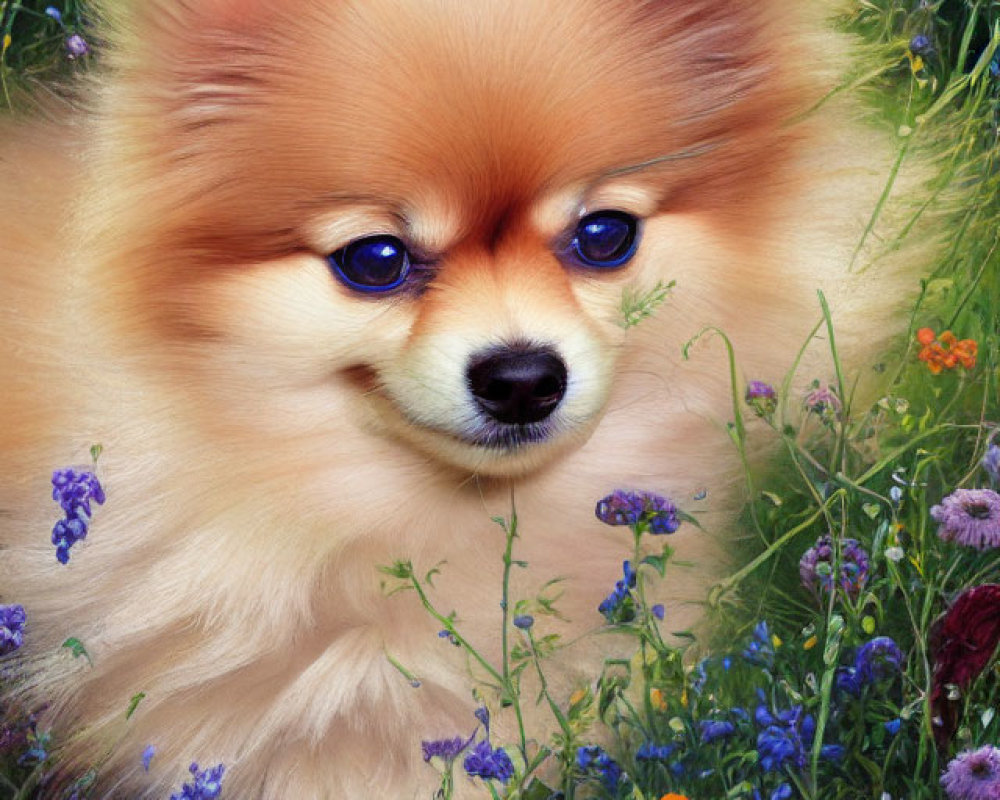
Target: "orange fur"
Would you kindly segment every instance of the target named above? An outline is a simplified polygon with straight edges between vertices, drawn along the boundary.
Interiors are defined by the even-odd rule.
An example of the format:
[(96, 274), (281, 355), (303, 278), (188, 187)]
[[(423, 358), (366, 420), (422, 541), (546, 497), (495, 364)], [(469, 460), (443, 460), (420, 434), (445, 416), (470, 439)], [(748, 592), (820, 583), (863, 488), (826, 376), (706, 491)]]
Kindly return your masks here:
[[(871, 139), (843, 104), (805, 122), (789, 123), (830, 87), (823, 70), (845, 46), (791, 0), (307, 0), (146, 0), (106, 11), (106, 69), (85, 89), (84, 110), (52, 124), (5, 128), (0, 146), (0, 261), (6, 294), (0, 337), (6, 401), (0, 494), (2, 598), (29, 611), (23, 699), (48, 705), (70, 772), (105, 756), (100, 797), (160, 797), (179, 784), (190, 761), (228, 764), (224, 797), (317, 799), (425, 796), (434, 773), (419, 762), (419, 740), (468, 730), (472, 706), (463, 658), (440, 640), (412, 596), (383, 597), (375, 566), (408, 557), (425, 569), (446, 558), (437, 596), (484, 651), (495, 655), (501, 537), (488, 517), (507, 513), (513, 490), (523, 527), (518, 553), (533, 565), (519, 593), (556, 574), (567, 578), (563, 607), (575, 633), (596, 625), (596, 607), (616, 579), (628, 537), (593, 520), (593, 502), (618, 486), (663, 491), (716, 527), (732, 506), (733, 454), (722, 427), (731, 403), (723, 354), (713, 345), (685, 363), (679, 346), (707, 324), (730, 333), (748, 376), (777, 380), (818, 317), (814, 291), (824, 287), (844, 328), (857, 338), (887, 333), (871, 310), (901, 283), (892, 269), (850, 276), (845, 264), (881, 186), (889, 150)], [(520, 338), (550, 342), (562, 350), (574, 382), (558, 432), (551, 440), (499, 453), (459, 441), (454, 428), (465, 407), (463, 359), (494, 342)], [(333, 278), (324, 257), (350, 240), (388, 232), (433, 255), (438, 272), (420, 296), (359, 297)], [(629, 265), (605, 275), (567, 267), (552, 254), (553, 243), (588, 209), (621, 207), (647, 219), (639, 252)], [(52, 469), (83, 460), (94, 441), (104, 445), (100, 468), (109, 498), (67, 566), (57, 564), (47, 536), (57, 516), (47, 485)], [(700, 565), (667, 578), (673, 630), (694, 621), (707, 584), (725, 562), (717, 537), (688, 528), (673, 537), (680, 556)], [(654, 317), (627, 333), (618, 325), (617, 304), (625, 287), (649, 288), (659, 280), (677, 280), (672, 298)], [(58, 648), (69, 635), (85, 641), (95, 663), (90, 669)], [(414, 691), (386, 660), (387, 651), (417, 672), (424, 685)], [(141, 773), (138, 755), (150, 741), (160, 748), (149, 775)], [(123, 709), (139, 690), (148, 695), (127, 725)], [(601, 655), (578, 648), (565, 660), (582, 667)], [(580, 674), (566, 667), (554, 685), (568, 692)]]

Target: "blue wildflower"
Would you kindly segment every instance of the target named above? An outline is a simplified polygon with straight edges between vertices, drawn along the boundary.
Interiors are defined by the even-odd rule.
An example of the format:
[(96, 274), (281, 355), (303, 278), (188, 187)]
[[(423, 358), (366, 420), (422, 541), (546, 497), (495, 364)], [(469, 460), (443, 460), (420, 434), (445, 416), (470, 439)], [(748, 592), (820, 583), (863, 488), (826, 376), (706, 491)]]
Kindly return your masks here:
[(786, 765), (801, 769), (806, 764), (807, 754), (811, 749), (815, 731), (815, 722), (812, 716), (804, 713), (801, 705), (793, 706), (789, 709), (774, 713), (761, 703), (756, 710), (755, 719), (760, 726), (764, 728), (758, 735), (757, 746), (761, 766), (764, 771), (782, 771)]
[(156, 752), (155, 746), (149, 743), (143, 751), (141, 758), (141, 762), (143, 766), (144, 771), (148, 773), (149, 772), (150, 764)]
[(729, 738), (735, 731), (735, 726), (731, 722), (724, 720), (703, 720), (699, 723), (700, 729), (701, 742), (706, 744), (721, 739)]
[(752, 664), (770, 669), (774, 662), (774, 650), (772, 638), (766, 621), (761, 621), (756, 625), (749, 641), (742, 654), (743, 658)]
[(635, 757), (637, 761), (656, 761), (668, 759), (677, 748), (673, 745), (657, 745), (652, 742), (647, 741), (640, 746), (636, 752)]
[(0, 656), (6, 655), (19, 649), (23, 643), (23, 637), (26, 615), (23, 605), (15, 604), (10, 605), (0, 605)]
[(773, 725), (760, 732), (757, 739), (757, 749), (760, 757), (758, 761), (765, 772), (773, 771), (777, 772), (783, 770), (786, 764), (800, 769), (804, 764), (804, 750), (802, 740), (793, 729), (777, 725)]
[(860, 681), (864, 684), (871, 684), (894, 677), (900, 673), (905, 659), (904, 655), (894, 640), (889, 637), (882, 636), (874, 638), (860, 647), (855, 658), (855, 671)]
[(930, 38), (924, 34), (917, 34), (910, 39), (909, 50), (916, 55), (925, 55), (932, 51), (933, 47)]
[(482, 740), (476, 746), (465, 758), (463, 764), (465, 771), (472, 777), (479, 777), (485, 780), (497, 780), (504, 784), (512, 777), (514, 769), (511, 759), (503, 749), (499, 748), (494, 749), (487, 740)]
[(513, 625), (518, 628), (524, 630), (530, 629), (534, 623), (534, 618), (530, 615), (518, 615), (513, 618)]
[(846, 667), (837, 670), (836, 677), (836, 684), (838, 689), (855, 697), (860, 697), (863, 685), (854, 667)]
[(894, 719), (884, 722), (883, 725), (886, 731), (891, 735), (896, 735), (899, 731), (901, 727), (901, 718), (894, 718)]
[(45, 7), (44, 13), (51, 18), (57, 22), (61, 24), (62, 20), (62, 16), (60, 11), (56, 8), (52, 6)]
[(606, 788), (612, 791), (617, 789), (622, 776), (621, 767), (601, 747), (594, 745), (582, 746), (578, 748), (576, 762), (579, 769), (584, 772), (596, 774)]
[(170, 800), (212, 800), (219, 797), (221, 792), (223, 775), (225, 768), (223, 764), (219, 764), (214, 767), (200, 771), (197, 763), (192, 763), (189, 768), (193, 779), (192, 783), (184, 783), (179, 793), (172, 794)]
[(820, 750), (820, 757), (830, 761), (841, 761), (846, 755), (846, 748), (841, 745), (823, 745)]
[(793, 796), (792, 786), (787, 782), (783, 782), (774, 790), (770, 796), (770, 800), (787, 800)]
[(456, 636), (447, 629), (443, 629), (438, 632), (438, 637), (443, 639), (447, 639), (452, 645), (456, 646), (460, 646), (460, 643)]
[(47, 760), (49, 755), (47, 750), (50, 739), (50, 733), (37, 730), (37, 717), (32, 713), (24, 730), (26, 749), (17, 761), (19, 766), (30, 766), (39, 764)]
[(663, 604), (655, 604), (650, 609), (652, 613), (655, 618), (661, 621), (665, 618), (665, 608)]
[(635, 616), (635, 602), (631, 595), (630, 590), (636, 586), (637, 580), (637, 575), (630, 561), (625, 560), (623, 564), (623, 578), (617, 581), (614, 589), (602, 602), (597, 609), (604, 616), (609, 623), (631, 621)]
[(623, 525), (635, 526), (646, 525), (651, 534), (669, 534), (675, 532), (680, 524), (677, 508), (668, 498), (649, 492), (630, 492), (622, 490), (618, 490), (598, 501), (595, 510), (596, 517), (606, 524), (614, 526)]

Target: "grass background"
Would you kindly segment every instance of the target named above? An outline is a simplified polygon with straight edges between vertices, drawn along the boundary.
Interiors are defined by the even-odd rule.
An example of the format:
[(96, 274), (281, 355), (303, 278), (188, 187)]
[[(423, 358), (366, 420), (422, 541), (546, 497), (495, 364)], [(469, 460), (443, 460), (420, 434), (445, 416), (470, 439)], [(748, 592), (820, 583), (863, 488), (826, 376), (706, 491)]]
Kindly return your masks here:
[[(798, 796), (817, 798), (932, 798), (941, 796), (937, 778), (950, 757), (964, 748), (1000, 743), (1000, 722), (988, 713), (998, 702), (996, 664), (963, 696), (961, 726), (948, 750), (934, 748), (926, 698), (931, 681), (930, 624), (956, 593), (969, 586), (1000, 581), (1000, 559), (996, 554), (941, 548), (928, 508), (956, 488), (986, 485), (978, 463), (1000, 423), (997, 319), (1000, 312), (999, 197), (1000, 80), (994, 52), (1000, 27), (1000, 3), (968, 0), (856, 0), (837, 23), (864, 37), (865, 51), (842, 88), (865, 93), (873, 107), (896, 131), (900, 164), (918, 154), (937, 163), (936, 177), (924, 190), (902, 235), (946, 214), (952, 235), (912, 312), (909, 334), (883, 360), (891, 390), (872, 408), (849, 408), (851, 375), (837, 391), (849, 409), (841, 417), (790, 428), (780, 422), (783, 412), (800, 407), (802, 399), (783, 394), (773, 428), (783, 456), (765, 475), (748, 476), (754, 491), (745, 515), (744, 567), (712, 595), (720, 636), (715, 651), (722, 655), (726, 642), (745, 640), (755, 623), (765, 618), (782, 639), (778, 662), (767, 676), (787, 700), (798, 697), (819, 716), (833, 702), (822, 684), (860, 643), (879, 633), (890, 633), (908, 655), (905, 677), (886, 697), (861, 706), (852, 731), (831, 715), (829, 731), (849, 747), (849, 755), (836, 769), (814, 762), (793, 788)], [(74, 74), (97, 66), (101, 55), (83, 3), (67, 0), (58, 5), (61, 22), (45, 14), (46, 2), (0, 0), (2, 106), (27, 109), (39, 93), (71, 94)], [(818, 606), (799, 584), (798, 559), (820, 534), (830, 532), (859, 540), (873, 557), (872, 582), (862, 596)], [(639, 794), (625, 794), (570, 774), (568, 797), (656, 797), (665, 790), (688, 792), (692, 798), (753, 796), (739, 776), (773, 790), (774, 781), (742, 768), (715, 783), (651, 774)], [(980, 354), (976, 369), (932, 375), (918, 358), (914, 332), (923, 326), (977, 340)], [(0, 800), (45, 797), (36, 787), (44, 768), (22, 758), (25, 746), (47, 747), (42, 732), (30, 732), (1, 754)], [(603, 713), (591, 712), (588, 725), (610, 724), (619, 740), (615, 756), (637, 775), (635, 732), (609, 703)], [(697, 713), (718, 715), (725, 692), (720, 688), (712, 708), (670, 707), (662, 723), (682, 718), (693, 731)], [(690, 672), (671, 672), (661, 665), (647, 675), (682, 692), (690, 688)], [(905, 715), (900, 742), (888, 744), (878, 730), (885, 721)], [(65, 41), (76, 33), (93, 45), (93, 53), (71, 59)], [(583, 725), (563, 744), (563, 771), (572, 772), (571, 748), (585, 737)], [(905, 548), (907, 560), (893, 565), (882, 554), (890, 544)], [(642, 730), (662, 730), (680, 742), (686, 735), (649, 718)], [(927, 37), (928, 47), (911, 48), (915, 36)], [(895, 485), (903, 491), (898, 503), (889, 493)]]

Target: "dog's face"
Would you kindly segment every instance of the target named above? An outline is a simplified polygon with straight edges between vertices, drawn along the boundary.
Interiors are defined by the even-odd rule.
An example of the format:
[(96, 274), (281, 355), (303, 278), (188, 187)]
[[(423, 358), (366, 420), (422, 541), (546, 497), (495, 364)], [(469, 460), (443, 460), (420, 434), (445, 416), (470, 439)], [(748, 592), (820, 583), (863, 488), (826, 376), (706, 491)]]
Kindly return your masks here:
[(326, 441), (331, 454), (346, 448), (345, 439), (374, 434), (461, 469), (508, 476), (532, 469), (587, 439), (606, 405), (625, 338), (619, 319), (622, 293), (712, 270), (718, 285), (728, 267), (708, 255), (713, 239), (743, 237), (766, 217), (766, 184), (785, 156), (778, 128), (793, 103), (780, 56), (764, 45), (762, 14), (722, 2), (659, 2), (440, 0), (321, 0), (292, 4), (266, 0), (202, 0), (182, 18), (139, 9), (130, 23), (141, 46), (117, 56), (123, 96), (111, 99), (122, 143), (138, 158), (122, 182), (133, 205), (116, 218), (131, 238), (123, 264), (145, 329), (197, 355), (194, 368), (209, 373), (210, 404), (228, 424), (281, 440)]

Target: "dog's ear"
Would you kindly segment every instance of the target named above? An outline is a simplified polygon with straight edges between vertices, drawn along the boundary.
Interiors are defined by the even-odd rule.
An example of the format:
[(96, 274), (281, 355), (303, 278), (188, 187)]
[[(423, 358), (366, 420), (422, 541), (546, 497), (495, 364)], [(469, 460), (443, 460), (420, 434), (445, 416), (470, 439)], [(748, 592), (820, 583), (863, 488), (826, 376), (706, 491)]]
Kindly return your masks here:
[(179, 149), (186, 133), (231, 118), (242, 107), (252, 105), (257, 91), (287, 42), (281, 39), (292, 4), (278, 0), (100, 0), (96, 12), (103, 22), (103, 64), (117, 75), (113, 85), (120, 96), (114, 104), (116, 115), (141, 119), (147, 127), (154, 118), (159, 129), (171, 138), (172, 149)]
[(177, 36), (189, 36), (200, 29), (239, 29), (249, 26), (258, 15), (267, 11), (267, 6), (272, 5), (266, 0), (95, 0), (91, 9), (116, 35), (155, 36), (159, 34)]
[(227, 51), (245, 51), (255, 41), (259, 41), (271, 31), (280, 29), (283, 3), (272, 0), (98, 0), (95, 13), (103, 23), (102, 28), (107, 38), (106, 60), (112, 68), (126, 73), (165, 74), (193, 61), (204, 64), (216, 61), (225, 62)]

